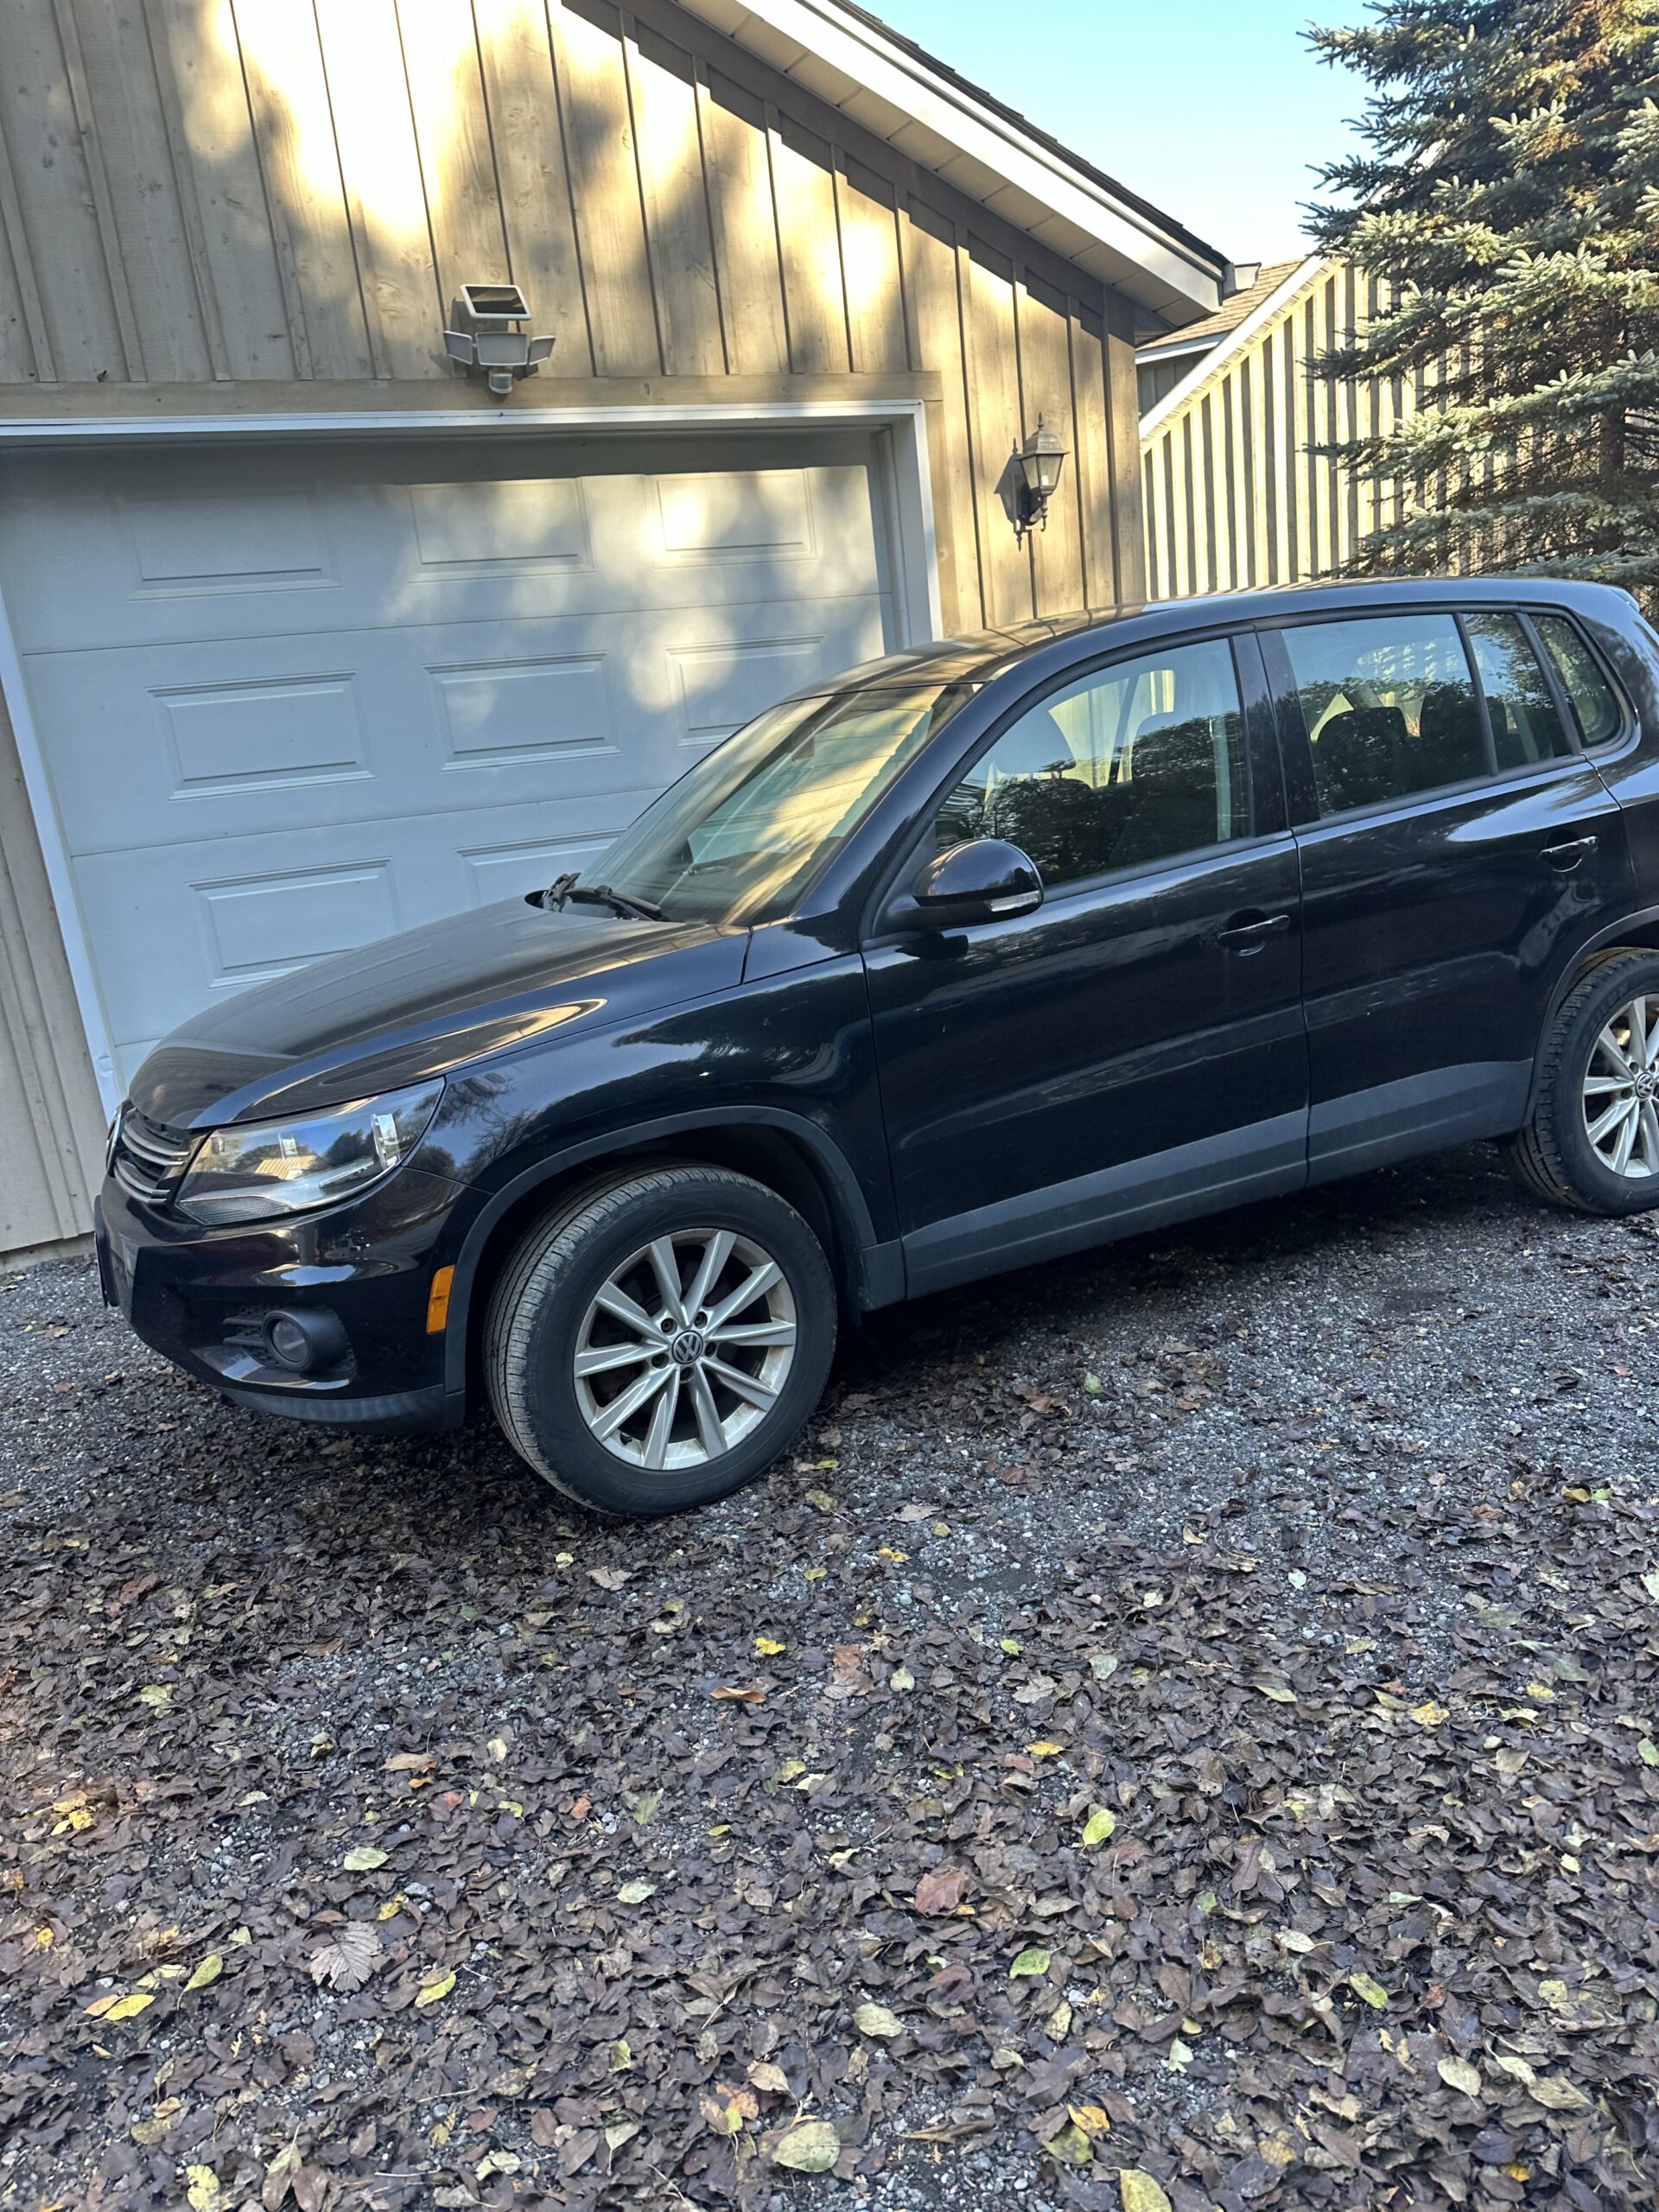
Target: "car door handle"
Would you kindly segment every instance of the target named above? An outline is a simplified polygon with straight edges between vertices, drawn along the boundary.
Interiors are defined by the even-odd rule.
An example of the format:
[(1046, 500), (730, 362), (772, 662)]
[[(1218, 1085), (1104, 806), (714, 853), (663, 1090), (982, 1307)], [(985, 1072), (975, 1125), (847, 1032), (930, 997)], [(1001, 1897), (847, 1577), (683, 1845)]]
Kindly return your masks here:
[(1555, 843), (1543, 849), (1543, 856), (1551, 867), (1561, 872), (1569, 872), (1579, 866), (1586, 856), (1596, 849), (1599, 841), (1596, 833), (1586, 833), (1577, 837)]
[(1217, 940), (1219, 945), (1229, 950), (1247, 950), (1258, 947), (1267, 937), (1289, 928), (1292, 918), (1287, 912), (1274, 914), (1249, 914), (1236, 917), (1219, 931)]

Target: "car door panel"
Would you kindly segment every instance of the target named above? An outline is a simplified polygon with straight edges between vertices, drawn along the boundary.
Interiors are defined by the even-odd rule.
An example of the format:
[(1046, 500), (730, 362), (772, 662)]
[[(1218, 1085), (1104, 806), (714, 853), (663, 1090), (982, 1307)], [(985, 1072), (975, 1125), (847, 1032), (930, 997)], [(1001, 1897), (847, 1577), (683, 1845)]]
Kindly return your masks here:
[(1310, 1071), (1310, 1179), (1317, 1182), (1451, 1143), (1503, 1134), (1524, 1120), (1537, 1043), (1556, 977), (1630, 893), (1632, 881), (1623, 821), (1591, 760), (1579, 753), (1316, 819), (1308, 740), (1284, 647), (1271, 631), (1264, 638), (1269, 666), (1281, 683), (1288, 779), (1300, 855), (1305, 999)]
[(1060, 887), (1038, 910), (937, 933), (900, 932), (868, 944), (865, 957), (898, 1213), (912, 1294), (1240, 1199), (1299, 1187), (1306, 1177), (1306, 1065), (1300, 996), (1297, 852), (1283, 822), (1276, 753), (1254, 652), (1243, 664), (1256, 812), (1275, 828), (1157, 864)]
[(1216, 942), (1224, 918), (1248, 912), (1294, 910), (1297, 861), (1290, 838), (1197, 861), (1171, 876), (1132, 879), (1050, 903), (1036, 912), (927, 940), (875, 947), (866, 957), (891, 1154), (912, 1294), (1242, 1198), (1299, 1187), (1305, 1177), (1306, 1077), (1295, 931), (1281, 931), (1251, 951), (1225, 951)]

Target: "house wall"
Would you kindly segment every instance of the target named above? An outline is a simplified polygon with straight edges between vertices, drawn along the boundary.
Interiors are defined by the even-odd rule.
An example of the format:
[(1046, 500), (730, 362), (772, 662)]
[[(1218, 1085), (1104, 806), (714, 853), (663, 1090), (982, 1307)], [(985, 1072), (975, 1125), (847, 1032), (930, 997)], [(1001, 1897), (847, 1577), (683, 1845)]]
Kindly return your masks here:
[(1384, 432), (1432, 396), (1432, 378), (1408, 385), (1376, 378), (1329, 383), (1313, 372), (1313, 364), (1380, 310), (1383, 299), (1378, 285), (1348, 266), (1321, 264), (1266, 322), (1236, 347), (1224, 345), (1143, 429), (1141, 467), (1147, 596), (1159, 600), (1316, 579), (1338, 573), (1367, 533), (1396, 518), (1398, 494), (1361, 480), (1314, 448)]
[[(461, 282), (516, 279), (556, 350), (520, 403), (550, 409), (728, 390), (734, 399), (925, 395), (942, 616), (948, 630), (1139, 598), (1143, 588), (1133, 320), (1129, 302), (666, 0), (623, 12), (596, 0), (8, 0), (0, 8), (0, 416), (41, 428), (207, 415), (276, 416), (496, 406), (456, 377), (440, 336)], [(80, 1232), (87, 1224), (102, 1129), (60, 931), (10, 728), (0, 737), (0, 1252)], [(1071, 453), (1046, 529), (1017, 549), (995, 493), (1012, 447), (1043, 415)]]
[(0, 703), (0, 1255), (50, 1244), (82, 1234), (90, 1224), (92, 1179), (101, 1154), (103, 1119), (64, 950), (31, 817), (10, 723)]
[[(1139, 595), (1135, 373), (1128, 303), (664, 0), (625, 16), (601, 0), (8, 0), (0, 13), (0, 410), (7, 385), (98, 384), (130, 389), (207, 385), (258, 387), (249, 405), (305, 407), (307, 385), (345, 380), (456, 388), (440, 334), (459, 284), (511, 275), (557, 343), (535, 396), (550, 405), (561, 379), (942, 372), (944, 392), (933, 435), (943, 605), (948, 626), (972, 626)], [(1075, 455), (1047, 531), (1018, 551), (995, 494), (1011, 447), (1042, 412)]]

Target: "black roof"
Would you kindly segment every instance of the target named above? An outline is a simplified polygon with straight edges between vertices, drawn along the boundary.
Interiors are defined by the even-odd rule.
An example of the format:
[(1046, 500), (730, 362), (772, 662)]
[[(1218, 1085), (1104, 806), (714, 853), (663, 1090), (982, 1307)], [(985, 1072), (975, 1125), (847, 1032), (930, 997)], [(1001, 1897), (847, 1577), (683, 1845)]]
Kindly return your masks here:
[[(1103, 645), (1120, 633), (1125, 645), (1204, 630), (1243, 620), (1261, 621), (1377, 607), (1435, 604), (1535, 603), (1577, 607), (1586, 613), (1612, 614), (1616, 602), (1630, 607), (1630, 594), (1605, 585), (1537, 577), (1496, 576), (1483, 578), (1417, 578), (1280, 586), (1091, 611), (1078, 611), (932, 641), (852, 667), (833, 677), (833, 689), (922, 683), (986, 683), (1014, 664), (1049, 657), (1043, 649), (1072, 647), (1097, 632)], [(830, 687), (822, 681), (801, 686), (794, 696), (820, 696)], [(1073, 653), (1056, 649), (1052, 659), (1068, 661)]]

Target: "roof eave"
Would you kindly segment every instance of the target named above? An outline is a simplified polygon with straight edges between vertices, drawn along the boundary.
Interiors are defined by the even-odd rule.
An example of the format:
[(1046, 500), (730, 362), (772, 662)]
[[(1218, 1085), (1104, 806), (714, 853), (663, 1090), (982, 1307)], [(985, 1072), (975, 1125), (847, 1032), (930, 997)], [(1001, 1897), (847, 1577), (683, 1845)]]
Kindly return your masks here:
[(1225, 257), (1144, 207), (1114, 194), (1096, 177), (936, 70), (870, 20), (826, 0), (678, 0), (682, 5), (772, 67), (1029, 235), (1172, 326), (1215, 312), (1223, 299), (1230, 268)]
[[(1273, 324), (1326, 267), (1326, 257), (1317, 251), (1293, 267), (1287, 276), (1249, 314), (1195, 359), (1192, 367), (1141, 420), (1140, 436), (1142, 451), (1203, 388), (1225, 371), (1227, 365), (1243, 353), (1263, 329)], [(1137, 360), (1145, 360), (1144, 348), (1137, 354)]]

